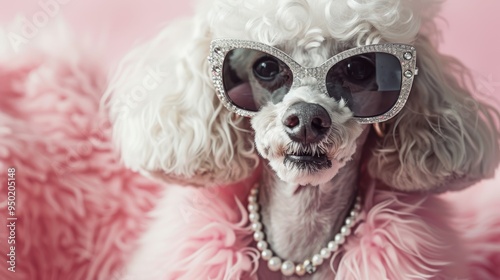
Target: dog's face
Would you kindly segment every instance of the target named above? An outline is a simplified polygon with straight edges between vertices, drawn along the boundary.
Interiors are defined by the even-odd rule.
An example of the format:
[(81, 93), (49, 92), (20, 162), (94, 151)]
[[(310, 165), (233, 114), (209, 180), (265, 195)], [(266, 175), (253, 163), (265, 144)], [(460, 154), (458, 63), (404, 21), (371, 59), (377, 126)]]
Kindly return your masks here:
[(346, 162), (350, 160), (356, 149), (356, 140), (361, 133), (363, 126), (352, 119), (352, 113), (343, 101), (338, 102), (320, 93), (312, 86), (303, 86), (288, 93), (279, 104), (268, 103), (251, 121), (255, 134), (255, 144), (261, 156), (268, 160), (272, 168), (283, 181), (304, 185), (316, 185), (324, 183), (332, 179)]
[[(261, 156), (267, 160), (280, 178), (287, 182), (303, 185), (317, 185), (331, 180), (342, 166), (350, 160), (356, 149), (363, 141), (356, 141), (365, 127), (357, 121), (374, 121), (366, 118), (383, 116), (393, 108), (397, 101), (403, 102), (404, 91), (401, 87), (403, 70), (400, 61), (396, 55), (382, 52), (391, 45), (380, 45), (370, 48), (354, 48), (339, 55), (339, 48), (331, 39), (306, 50), (300, 44), (274, 47), (258, 44), (257, 49), (243, 46), (258, 43), (232, 40), (227, 41), (219, 40), (221, 44), (242, 44), (242, 46), (232, 48), (225, 54), (222, 66), (214, 65), (215, 69), (222, 68), (221, 80), (227, 100), (237, 108), (249, 112), (253, 117), (251, 123), (255, 133), (255, 144)], [(410, 45), (399, 51), (408, 55), (406, 61), (410, 62), (414, 54)], [(213, 60), (217, 60), (224, 47), (215, 42)], [(408, 67), (414, 71), (412, 64), (407, 63)], [(288, 49), (288, 54), (280, 50)]]
[[(356, 140), (361, 133), (363, 126), (352, 119), (353, 114), (348, 105), (348, 101), (341, 96), (337, 99), (326, 95), (319, 90), (318, 82), (313, 78), (301, 81), (301, 85), (292, 89), (293, 74), (291, 69), (282, 61), (277, 58), (255, 50), (245, 49), (238, 49), (231, 52), (228, 56), (230, 69), (236, 74), (239, 84), (227, 93), (240, 98), (239, 102), (249, 108), (259, 108), (258, 113), (252, 118), (251, 123), (255, 133), (255, 141), (256, 147), (262, 157), (266, 159), (277, 174), (283, 181), (304, 185), (318, 185), (332, 179), (338, 171), (351, 157), (356, 149)], [(314, 58), (301, 51), (302, 56), (295, 58), (314, 67)], [(358, 74), (363, 71), (370, 71), (371, 64), (358, 67)], [(373, 77), (365, 77), (365, 82), (369, 84)], [(320, 60), (322, 56), (316, 55), (316, 60)], [(241, 96), (245, 96), (247, 100), (241, 100)]]

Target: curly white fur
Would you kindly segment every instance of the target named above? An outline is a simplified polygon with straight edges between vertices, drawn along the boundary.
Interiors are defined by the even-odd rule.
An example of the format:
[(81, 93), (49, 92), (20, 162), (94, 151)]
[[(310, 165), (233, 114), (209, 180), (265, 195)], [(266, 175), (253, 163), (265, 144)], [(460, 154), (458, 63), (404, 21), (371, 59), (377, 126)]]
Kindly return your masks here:
[[(210, 79), (207, 73), (208, 65), (206, 59), (210, 39), (200, 23), (178, 22), (175, 28), (168, 28), (154, 39), (131, 52), (123, 59), (103, 99), (108, 103), (114, 128), (114, 139), (121, 152), (123, 160), (128, 167), (168, 180), (183, 181), (201, 185), (225, 183), (247, 177), (258, 162), (251, 141), (246, 135), (244, 119), (236, 118), (224, 109), (214, 94)], [(145, 80), (154, 75), (157, 80), (155, 86), (145, 85)], [(198, 29), (197, 33), (182, 32), (182, 30)], [(167, 50), (162, 50), (164, 46), (168, 46)]]

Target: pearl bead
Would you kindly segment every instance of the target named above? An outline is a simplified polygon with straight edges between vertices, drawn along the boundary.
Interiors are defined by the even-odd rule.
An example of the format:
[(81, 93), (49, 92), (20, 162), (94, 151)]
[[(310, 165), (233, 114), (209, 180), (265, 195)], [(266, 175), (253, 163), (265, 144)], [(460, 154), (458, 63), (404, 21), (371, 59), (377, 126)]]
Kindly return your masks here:
[(278, 257), (272, 257), (268, 262), (268, 268), (272, 271), (276, 271), (280, 270), (282, 262), (280, 258)]
[(250, 203), (254, 203), (257, 202), (257, 198), (256, 195), (250, 195), (248, 198), (248, 200)]
[(306, 271), (303, 265), (302, 264), (298, 264), (295, 268), (295, 272), (298, 276), (302, 276), (305, 275)]
[(330, 241), (328, 244), (328, 249), (332, 252), (334, 252), (338, 250), (338, 244), (334, 241)]
[(349, 226), (353, 223), (353, 219), (349, 217), (347, 219), (346, 217), (345, 224), (345, 225)]
[(253, 236), (255, 241), (262, 241), (264, 238), (264, 233), (261, 231), (258, 231), (254, 232)]
[(250, 194), (253, 195), (257, 195), (259, 191), (259, 189), (258, 188), (255, 188), (251, 189), (251, 190)]
[(350, 228), (346, 226), (342, 226), (341, 231), (340, 229), (340, 233), (344, 235), (345, 236), (349, 235), (351, 232)]
[(353, 210), (353, 211), (350, 212), (350, 217), (353, 218), (357, 217), (358, 213), (358, 212)]
[(330, 258), (332, 251), (331, 251), (327, 248), (322, 248), (320, 251), (320, 255), (321, 255), (323, 259), (327, 259)]
[(254, 212), (255, 213), (250, 213), (249, 216), (249, 220), (252, 222), (258, 222), (260, 220), (260, 216), (259, 214)]
[(293, 262), (288, 260), (284, 262), (283, 263), (281, 266), (281, 271), (283, 275), (288, 276), (294, 275), (293, 274), (295, 270), (295, 266)]
[(251, 224), (251, 229), (254, 231), (260, 231), (262, 228), (262, 224), (259, 222), (255, 222)]
[(256, 245), (257, 248), (261, 251), (262, 251), (268, 248), (268, 243), (266, 241), (262, 240), (260, 241), (258, 241)]
[(273, 254), (271, 250), (267, 249), (266, 249), (262, 251), (261, 255), (262, 259), (266, 260), (266, 261), (271, 259)]
[(338, 245), (342, 245), (345, 241), (345, 237), (341, 234), (336, 234), (334, 239), (335, 241)]
[(323, 263), (323, 259), (321, 255), (319, 254), (315, 254), (312, 258), (312, 260), (311, 260), (314, 266), (318, 266), (322, 264)]
[(259, 205), (256, 203), (249, 203), (249, 205), (247, 207), (248, 211), (253, 212), (255, 212), (259, 210)]

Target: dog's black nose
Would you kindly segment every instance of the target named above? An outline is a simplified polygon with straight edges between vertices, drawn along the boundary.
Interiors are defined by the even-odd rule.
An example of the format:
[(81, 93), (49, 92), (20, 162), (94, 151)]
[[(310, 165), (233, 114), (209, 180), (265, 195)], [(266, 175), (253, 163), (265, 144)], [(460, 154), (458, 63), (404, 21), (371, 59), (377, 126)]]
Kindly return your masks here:
[(291, 105), (283, 116), (282, 122), (285, 127), (285, 130), (289, 136), (294, 141), (309, 144), (318, 142), (326, 135), (331, 125), (331, 119), (327, 111), (321, 106), (317, 104), (302, 102)]

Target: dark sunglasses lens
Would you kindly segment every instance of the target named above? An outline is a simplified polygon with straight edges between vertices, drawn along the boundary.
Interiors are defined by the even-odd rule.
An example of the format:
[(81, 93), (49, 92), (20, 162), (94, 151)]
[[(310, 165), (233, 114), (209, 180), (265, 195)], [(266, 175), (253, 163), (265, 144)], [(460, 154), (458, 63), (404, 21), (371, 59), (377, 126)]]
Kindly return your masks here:
[(280, 60), (266, 53), (255, 50), (243, 48), (231, 50), (225, 57), (223, 67), (223, 84), (227, 96), (234, 105), (242, 109), (250, 111), (257, 111), (270, 101), (276, 103), (282, 100), (284, 95), (289, 91), (292, 84), (292, 73), (288, 66)]
[(328, 92), (331, 97), (339, 100), (343, 98), (353, 113), (355, 117), (373, 117), (381, 115), (389, 111), (396, 103), (400, 95), (402, 74), (401, 65), (397, 57), (391, 54), (374, 52), (357, 55), (345, 59), (339, 62), (332, 67), (327, 74), (326, 83)]

